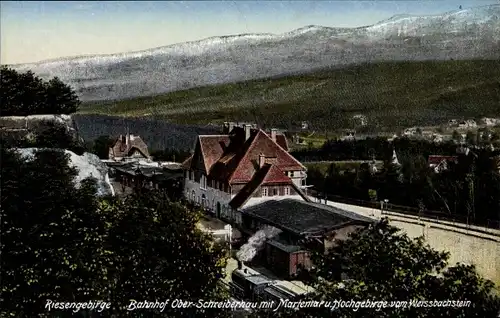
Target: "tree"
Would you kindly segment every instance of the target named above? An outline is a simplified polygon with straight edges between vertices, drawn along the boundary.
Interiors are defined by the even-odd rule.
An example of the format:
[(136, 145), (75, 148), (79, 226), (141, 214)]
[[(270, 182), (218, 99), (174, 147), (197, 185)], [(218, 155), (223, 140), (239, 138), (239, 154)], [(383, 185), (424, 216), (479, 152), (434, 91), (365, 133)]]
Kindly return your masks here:
[[(89, 179), (76, 186), (73, 179), (78, 171), (68, 166), (68, 157), (63, 151), (51, 150), (38, 151), (32, 160), (25, 161), (14, 151), (1, 148), (2, 153), (1, 178), (2, 198), (1, 205), (2, 229), (1, 234), (1, 281), (0, 316), (33, 317), (47, 311), (43, 308), (47, 299), (64, 302), (99, 300), (113, 302), (112, 312), (120, 317), (128, 313), (121, 308), (132, 299), (141, 300), (180, 299), (195, 301), (199, 299), (214, 300), (221, 299), (225, 296), (217, 283), (224, 272), (226, 251), (224, 247), (214, 243), (211, 237), (202, 233), (196, 226), (199, 215), (177, 203), (170, 202), (162, 193), (150, 192), (134, 195), (123, 202), (114, 198), (97, 198), (95, 180)], [(224, 315), (225, 312), (212, 310), (209, 314), (194, 310), (172, 311), (167, 310), (161, 315), (171, 317), (197, 314)]]
[(41, 148), (54, 148), (67, 149), (76, 153), (80, 155), (84, 153), (85, 151), (84, 145), (78, 140), (76, 136), (71, 133), (66, 126), (60, 123), (51, 121), (47, 121), (44, 125), (46, 128), (43, 132), (39, 132), (35, 137), (35, 139), (30, 146)]
[[(332, 300), (337, 299), (361, 301), (366, 300), (385, 300), (389, 302), (395, 300), (462, 300), (471, 302), (470, 307), (462, 308), (445, 307), (431, 308), (397, 308), (378, 311), (371, 309), (361, 309), (354, 311), (350, 308), (340, 308), (335, 311), (335, 317), (497, 317), (500, 306), (500, 298), (494, 294), (492, 282), (484, 279), (477, 274), (473, 266), (458, 264), (447, 268), (448, 253), (435, 251), (425, 244), (423, 238), (411, 239), (397, 229), (389, 225), (386, 218), (366, 228), (356, 231), (347, 239), (331, 249), (328, 254), (316, 253), (312, 256), (316, 269), (310, 273), (311, 281), (316, 290), (309, 298), (313, 300)], [(302, 310), (297, 316), (306, 317), (325, 317), (331, 315), (330, 309), (315, 309)], [(335, 269), (339, 269), (344, 279), (340, 281), (338, 273)]]
[(101, 159), (108, 159), (109, 155), (109, 148), (113, 146), (114, 141), (111, 137), (102, 135), (104, 136), (97, 137), (90, 148), (90, 151), (95, 154)]
[(46, 299), (61, 301), (80, 301), (86, 299), (104, 299), (107, 283), (101, 279), (105, 274), (107, 257), (102, 247), (105, 232), (104, 223), (101, 215), (96, 214), (97, 207), (95, 183), (91, 180), (85, 181), (79, 188), (75, 188), (73, 179), (77, 172), (68, 166), (68, 156), (61, 151), (50, 150), (37, 152), (32, 160), (27, 162), (16, 153), (2, 148), (1, 182), (2, 194), (1, 214), (2, 218), (1, 245), (1, 263), (2, 293), (0, 308), (0, 316), (32, 317), (42, 312)]
[(370, 317), (389, 317), (393, 318), (416, 317), (497, 317), (500, 307), (500, 298), (495, 293), (493, 283), (479, 276), (474, 267), (460, 264), (447, 268), (448, 253), (435, 251), (425, 244), (422, 238), (411, 239), (397, 229), (389, 225), (386, 219), (352, 233), (346, 240), (341, 241), (326, 254), (316, 252), (311, 256), (316, 267), (303, 276), (316, 291), (305, 297), (304, 301), (322, 301), (331, 303), (335, 300), (354, 301), (387, 301), (388, 305), (392, 301), (440, 301), (453, 300), (470, 301), (470, 307), (435, 307), (425, 308), (421, 307), (363, 308), (338, 308), (332, 311), (330, 307), (303, 308), (298, 310), (282, 309), (276, 312), (258, 311), (254, 317), (299, 317), (303, 318), (324, 317), (359, 318)]
[[(220, 300), (225, 297), (218, 284), (219, 279), (223, 277), (226, 264), (226, 247), (214, 243), (210, 237), (200, 231), (196, 225), (201, 214), (194, 213), (179, 203), (170, 202), (164, 193), (153, 191), (147, 191), (129, 197), (123, 202), (116, 200), (109, 200), (102, 202), (101, 209), (106, 215), (113, 216), (111, 223), (115, 225), (110, 232), (110, 240), (117, 266), (110, 274), (109, 280), (112, 284), (112, 300), (116, 307), (127, 306), (130, 299), (140, 300), (147, 299), (180, 299), (196, 302), (200, 299), (211, 300)], [(169, 316), (186, 316), (203, 312), (193, 310), (171, 311), (167, 308), (163, 314)], [(117, 314), (123, 314), (127, 311), (116, 309)], [(219, 313), (212, 310), (211, 316)]]
[(69, 114), (77, 112), (80, 102), (74, 90), (69, 86), (65, 84), (57, 78), (53, 78), (47, 82), (43, 80), (30, 71), (23, 73), (19, 73), (13, 69), (3, 66), (0, 68), (0, 80), (1, 85), (0, 98), (2, 106), (1, 111), (1, 116), (25, 116), (39, 114)]

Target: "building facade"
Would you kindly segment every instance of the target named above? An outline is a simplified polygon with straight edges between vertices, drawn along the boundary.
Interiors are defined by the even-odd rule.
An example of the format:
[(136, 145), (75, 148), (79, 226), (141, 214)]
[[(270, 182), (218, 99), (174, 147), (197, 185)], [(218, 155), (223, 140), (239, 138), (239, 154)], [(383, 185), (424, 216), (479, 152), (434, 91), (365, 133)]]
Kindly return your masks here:
[(125, 135), (121, 135), (117, 138), (112, 147), (109, 148), (109, 154), (108, 158), (111, 160), (118, 161), (137, 160), (141, 159), (150, 160), (151, 158), (149, 154), (147, 145), (141, 138), (140, 136), (131, 135), (130, 133)]
[(303, 191), (306, 185), (307, 171), (303, 165), (288, 153), (288, 146), (285, 136), (273, 129), (268, 133), (249, 124), (239, 126), (232, 123), (225, 123), (222, 135), (200, 135), (196, 140), (193, 155), (186, 160), (183, 164), (185, 171), (185, 182), (184, 195), (187, 200), (200, 206), (222, 219), (241, 224), (241, 216), (238, 212), (240, 208), (270, 199), (283, 198), (295, 198), (303, 200), (309, 200)]

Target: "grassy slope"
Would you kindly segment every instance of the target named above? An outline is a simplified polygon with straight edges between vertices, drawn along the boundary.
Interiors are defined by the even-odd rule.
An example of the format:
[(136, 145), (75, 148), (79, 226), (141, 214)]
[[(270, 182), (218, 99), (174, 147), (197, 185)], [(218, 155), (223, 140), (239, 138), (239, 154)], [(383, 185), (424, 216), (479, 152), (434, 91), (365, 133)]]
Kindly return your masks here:
[(441, 120), (460, 117), (491, 116), (500, 114), (500, 61), (441, 61), (439, 62), (411, 62), (366, 64), (296, 76), (203, 87), (149, 97), (144, 97), (127, 100), (86, 104), (82, 106), (81, 113), (94, 113), (130, 116), (140, 116), (150, 114), (179, 123), (196, 123), (219, 122), (226, 120), (255, 120), (262, 125), (285, 125), (307, 119), (315, 129), (329, 129), (334, 125), (338, 127), (348, 127), (351, 116), (360, 113), (367, 115), (371, 124), (386, 126), (404, 126), (416, 124), (432, 123)]

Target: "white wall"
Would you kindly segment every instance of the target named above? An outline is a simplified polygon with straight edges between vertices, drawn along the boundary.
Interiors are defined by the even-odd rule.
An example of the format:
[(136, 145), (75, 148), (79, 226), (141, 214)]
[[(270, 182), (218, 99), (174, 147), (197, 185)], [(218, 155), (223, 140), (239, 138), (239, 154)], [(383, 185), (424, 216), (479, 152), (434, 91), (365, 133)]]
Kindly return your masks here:
[[(465, 224), (442, 221), (437, 222), (426, 218), (420, 218), (392, 212), (381, 214), (381, 210), (328, 201), (326, 204), (380, 220), (381, 216), (388, 217), (390, 224), (403, 230), (408, 236), (413, 237), (424, 236), (425, 240), (433, 249), (450, 252), (449, 264), (454, 266), (457, 262), (476, 265), (478, 272), (486, 278), (491, 280), (500, 287), (500, 230), (491, 229), (487, 229), (475, 226), (468, 226)], [(480, 230), (488, 233), (478, 232)]]
[[(217, 206), (218, 201), (221, 205), (221, 211), (228, 210), (228, 204), (233, 197), (229, 194), (214, 188), (208, 187), (208, 185), (206, 189), (200, 189), (200, 184), (192, 180), (185, 178), (184, 194), (186, 198), (190, 201), (192, 201), (192, 191), (196, 192), (195, 193), (195, 203), (201, 202), (202, 195), (204, 194), (206, 198), (207, 207), (215, 213)], [(197, 201), (199, 197), (200, 201)]]

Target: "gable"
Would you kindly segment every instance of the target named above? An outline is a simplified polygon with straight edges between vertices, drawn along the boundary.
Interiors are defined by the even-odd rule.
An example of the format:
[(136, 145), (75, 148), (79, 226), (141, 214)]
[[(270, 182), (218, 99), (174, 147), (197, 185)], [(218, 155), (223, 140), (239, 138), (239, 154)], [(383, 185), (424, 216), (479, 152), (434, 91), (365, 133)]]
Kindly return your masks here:
[(196, 144), (194, 153), (192, 157), (191, 164), (191, 169), (193, 169), (200, 170), (206, 172), (205, 164), (203, 159), (203, 155), (201, 149), (200, 141), (199, 138)]

